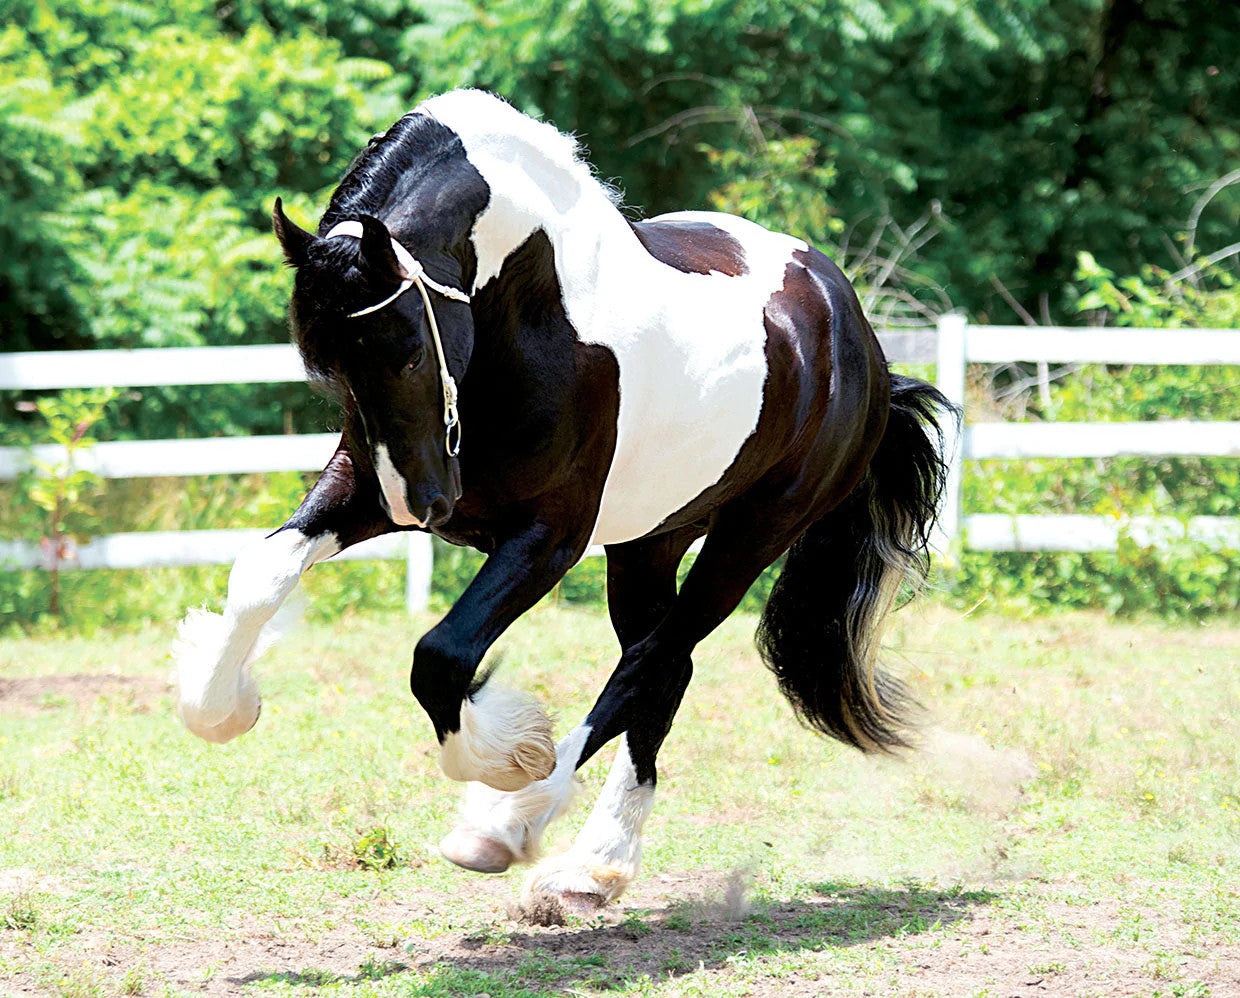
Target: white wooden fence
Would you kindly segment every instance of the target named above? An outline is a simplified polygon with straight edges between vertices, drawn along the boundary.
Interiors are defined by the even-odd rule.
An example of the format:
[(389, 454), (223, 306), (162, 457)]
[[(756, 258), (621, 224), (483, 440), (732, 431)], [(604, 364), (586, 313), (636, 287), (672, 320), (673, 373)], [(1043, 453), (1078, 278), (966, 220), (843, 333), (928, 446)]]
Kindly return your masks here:
[[(961, 514), (960, 488), (963, 460), (1137, 456), (1240, 456), (1240, 422), (1161, 421), (1134, 423), (984, 423), (967, 425), (953, 454), (942, 526), (945, 544), (960, 542), (973, 549), (999, 551), (1087, 551), (1113, 549), (1122, 531), (1147, 544), (1185, 535), (1218, 546), (1240, 546), (1240, 519), (1224, 517), (1148, 517), (1120, 518), (1068, 515)], [(1240, 330), (1107, 330), (1040, 327), (969, 327), (961, 316), (945, 316), (936, 330), (883, 331), (879, 336), (891, 362), (937, 364), (937, 385), (952, 400), (963, 404), (967, 364), (1027, 361), (1127, 364), (1240, 365)], [(191, 385), (298, 382), (305, 378), (301, 362), (291, 345), (0, 354), (0, 390), (50, 390), (74, 387)], [(78, 465), (106, 479), (321, 470), (335, 449), (336, 433), (185, 440), (104, 442), (77, 457)], [(264, 533), (258, 529), (122, 533), (96, 538), (78, 548), (62, 568), (128, 568), (231, 563), (242, 546)], [(432, 564), (430, 540), (426, 534), (411, 532), (372, 539), (336, 556), (345, 559), (405, 557), (407, 564), (407, 603), (412, 611), (426, 607)], [(35, 543), (0, 539), (0, 568), (48, 568), (45, 552)], [(32, 451), (0, 446), (0, 480), (11, 480), (30, 462)], [(65, 461), (63, 447), (34, 447), (32, 456), (52, 464)]]
[[(1240, 547), (1240, 518), (1208, 516), (1115, 517), (1053, 514), (1027, 515), (984, 513), (962, 515), (960, 497), (963, 461), (992, 459), (1209, 456), (1240, 457), (1240, 421), (1163, 420), (1138, 422), (968, 423), (952, 461), (941, 527), (949, 542), (963, 532), (963, 541), (970, 549), (994, 551), (1112, 551), (1124, 531), (1141, 544), (1158, 544), (1187, 537), (1219, 547)], [(960, 315), (940, 319), (937, 346), (937, 384), (950, 399), (963, 405), (967, 365), (1018, 362), (1099, 363), (1118, 365), (1240, 365), (1240, 330), (1166, 329), (1087, 329), (1011, 326), (970, 327)]]

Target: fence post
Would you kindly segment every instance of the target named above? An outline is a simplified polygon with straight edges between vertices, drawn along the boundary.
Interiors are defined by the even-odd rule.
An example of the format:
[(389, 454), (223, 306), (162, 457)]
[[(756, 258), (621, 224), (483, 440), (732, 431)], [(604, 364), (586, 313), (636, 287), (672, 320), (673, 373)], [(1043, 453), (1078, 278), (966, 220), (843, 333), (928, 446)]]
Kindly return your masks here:
[[(967, 318), (963, 315), (954, 313), (941, 316), (938, 322), (937, 361), (936, 383), (939, 390), (963, 411), (965, 400)], [(964, 451), (964, 426), (962, 417), (959, 437), (945, 440), (948, 473), (939, 524), (943, 553), (948, 553), (959, 536), (961, 521), (961, 487)]]
[(427, 609), (429, 604), (433, 563), (433, 549), (430, 534), (411, 530), (407, 535), (406, 586), (406, 610), (411, 616)]

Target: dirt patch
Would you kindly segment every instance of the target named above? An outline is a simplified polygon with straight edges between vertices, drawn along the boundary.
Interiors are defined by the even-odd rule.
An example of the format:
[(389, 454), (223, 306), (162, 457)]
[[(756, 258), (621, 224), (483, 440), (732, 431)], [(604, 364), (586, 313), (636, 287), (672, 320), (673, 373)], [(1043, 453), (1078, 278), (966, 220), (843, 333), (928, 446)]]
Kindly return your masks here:
[[(881, 947), (894, 953), (903, 985), (910, 993), (950, 996), (988, 992), (998, 998), (1066, 998), (1165, 995), (1235, 996), (1240, 994), (1240, 949), (1221, 947), (1211, 952), (1200, 946), (1201, 954), (1159, 959), (1147, 949), (1112, 935), (1122, 902), (1074, 908), (1071, 918), (1051, 929), (1036, 927), (988, 912), (965, 924), (955, 926), (936, 949), (910, 950), (889, 939)], [(1170, 918), (1158, 925), (1159, 947), (1184, 952), (1182, 933)], [(755, 995), (775, 994), (771, 991), (754, 991)]]
[(1036, 777), (1036, 769), (1025, 753), (1011, 749), (994, 748), (979, 736), (935, 728), (924, 732), (920, 750), (911, 760), (913, 770), (920, 782), (938, 795), (949, 794), (957, 796), (967, 809), (999, 817), (1008, 814), (1021, 800), (1024, 785)]
[(541, 927), (562, 926), (568, 923), (564, 906), (557, 896), (543, 892), (526, 899), (511, 903), (507, 909), (508, 919), (522, 924)]
[[(470, 995), (516, 987), (558, 995), (591, 988), (618, 989), (643, 979), (663, 980), (691, 973), (733, 981), (735, 957), (773, 961), (792, 956), (795, 968), (749, 982), (748, 995), (763, 997), (870, 993), (954, 997), (986, 990), (997, 998), (1208, 993), (1172, 988), (1174, 983), (1199, 981), (1216, 996), (1240, 994), (1240, 949), (1198, 943), (1185, 949), (1198, 953), (1163, 967), (1116, 930), (1134, 914), (1122, 898), (1070, 905), (1050, 899), (1020, 912), (997, 905), (1000, 895), (988, 889), (958, 890), (857, 888), (824, 884), (798, 898), (746, 903), (744, 874), (657, 876), (593, 919), (534, 927), (505, 915), (513, 884), (506, 880), (476, 881), (476, 889), (453, 893), (425, 892), (398, 901), (354, 900), (332, 931), (316, 939), (290, 925), (241, 927), (233, 933), (196, 940), (136, 936), (122, 942), (81, 936), (60, 960), (66, 970), (115, 987), (129, 968), (140, 966), (148, 982), (207, 996), (234, 996), (277, 982), (315, 986), (360, 983), (401, 974), (430, 979), (442, 993)], [(857, 965), (832, 960), (854, 946), (868, 951), (867, 964), (888, 966), (890, 980), (876, 989), (856, 977)], [(1183, 930), (1172, 912), (1142, 912), (1145, 927), (1170, 951)], [(416, 928), (450, 908), (474, 926), (471, 930), (424, 934)], [(44, 994), (42, 983), (20, 973), (4, 981), (5, 994)], [(14, 957), (20, 936), (0, 932), (0, 957)]]
[(50, 876), (28, 868), (0, 868), (0, 906), (13, 896), (34, 891), (45, 894), (65, 895), (75, 889), (76, 885), (63, 879)]
[(150, 676), (128, 676), (117, 674), (75, 674), (71, 675), (0, 679), (0, 712), (33, 712), (58, 709), (71, 705), (83, 707), (108, 699), (134, 712), (144, 712), (170, 691), (165, 678)]

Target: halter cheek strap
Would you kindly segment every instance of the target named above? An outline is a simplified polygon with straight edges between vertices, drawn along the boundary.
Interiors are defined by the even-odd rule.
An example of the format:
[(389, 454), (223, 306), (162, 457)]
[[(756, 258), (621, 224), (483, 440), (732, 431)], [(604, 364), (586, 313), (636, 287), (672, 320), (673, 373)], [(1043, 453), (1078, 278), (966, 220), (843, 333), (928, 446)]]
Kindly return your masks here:
[[(401, 269), (402, 282), (395, 292), (379, 303), (349, 314), (347, 318), (356, 318), (378, 311), (395, 301), (411, 287), (416, 286), (423, 300), (429, 327), (436, 352), (444, 402), (445, 449), (449, 457), (458, 457), (461, 443), (461, 426), (457, 407), (458, 395), (457, 387), (447, 365), (435, 314), (427, 289), (428, 287), (445, 297), (467, 304), (471, 301), (470, 296), (461, 290), (437, 283), (426, 274), (423, 265), (398, 241), (392, 236), (391, 245)], [(324, 237), (350, 236), (360, 239), (364, 233), (360, 221), (350, 220), (337, 223)]]

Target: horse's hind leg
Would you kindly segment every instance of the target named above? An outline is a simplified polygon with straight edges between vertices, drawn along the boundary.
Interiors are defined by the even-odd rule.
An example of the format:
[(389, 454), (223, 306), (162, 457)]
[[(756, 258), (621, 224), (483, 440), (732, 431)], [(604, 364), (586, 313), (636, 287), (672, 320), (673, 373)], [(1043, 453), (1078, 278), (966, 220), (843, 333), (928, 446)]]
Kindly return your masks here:
[(696, 644), (714, 630), (736, 607), (754, 581), (820, 513), (820, 499), (809, 491), (772, 489), (745, 496), (717, 512), (702, 549), (666, 613), (635, 643), (627, 643), (623, 656), (584, 724), (589, 730), (578, 766), (614, 737), (625, 736), (608, 785), (577, 842), (569, 852), (541, 863), (532, 873), (526, 894), (553, 893), (578, 906), (601, 905), (619, 896), (635, 874), (640, 830), (652, 802), (655, 778), (655, 759), (690, 677), (689, 657)]
[[(681, 653), (667, 656), (658, 684), (639, 715), (632, 718), (623, 734), (605, 786), (570, 850), (537, 867), (526, 893), (552, 892), (576, 908), (595, 908), (616, 898), (635, 877), (640, 860), (641, 830), (653, 804), (657, 776), (655, 759), (693, 672), (688, 648)], [(608, 548), (608, 602), (610, 615), (622, 648), (629, 649), (654, 630), (676, 601), (676, 571), (685, 552), (700, 530), (691, 529)], [(576, 730), (583, 733), (582, 743), (592, 734), (589, 720)], [(576, 767), (586, 756), (579, 750), (571, 764)]]
[[(557, 765), (551, 776), (513, 793), (500, 792), (477, 782), (468, 784), (460, 823), (440, 842), (441, 854), (459, 866), (480, 872), (501, 872), (516, 862), (530, 862), (537, 858), (541, 837), (549, 823), (569, 808), (576, 790), (574, 775), (589, 730), (582, 724), (565, 736), (557, 746)], [(608, 548), (608, 607), (622, 649), (650, 631), (674, 601), (677, 566), (697, 532), (690, 530)], [(622, 746), (612, 772), (621, 775), (630, 764), (628, 750)]]
[(585, 723), (590, 727), (581, 762), (622, 732), (629, 732), (635, 762), (640, 772), (644, 758), (656, 751), (667, 729), (651, 725), (652, 720), (670, 726), (669, 701), (673, 712), (683, 690), (679, 672), (694, 647), (728, 617), (763, 570), (776, 560), (816, 517), (810, 497), (794, 505), (791, 495), (768, 502), (738, 501), (718, 512), (703, 546), (666, 615), (641, 639), (627, 648)]
[(574, 910), (587, 912), (601, 907), (619, 897), (636, 876), (640, 864), (642, 828), (653, 807), (655, 788), (654, 777), (639, 777), (627, 731), (622, 737), (605, 784), (585, 823), (568, 851), (548, 858), (537, 866), (527, 882), (524, 897), (527, 904), (534, 903), (540, 895), (553, 894)]
[(457, 865), (477, 872), (502, 873), (515, 863), (531, 862), (537, 858), (542, 835), (549, 823), (569, 808), (576, 791), (575, 764), (584, 743), (585, 730), (578, 726), (556, 745), (556, 764), (550, 775), (517, 791), (504, 792), (477, 781), (467, 783), (460, 822), (440, 842), (440, 854)]

